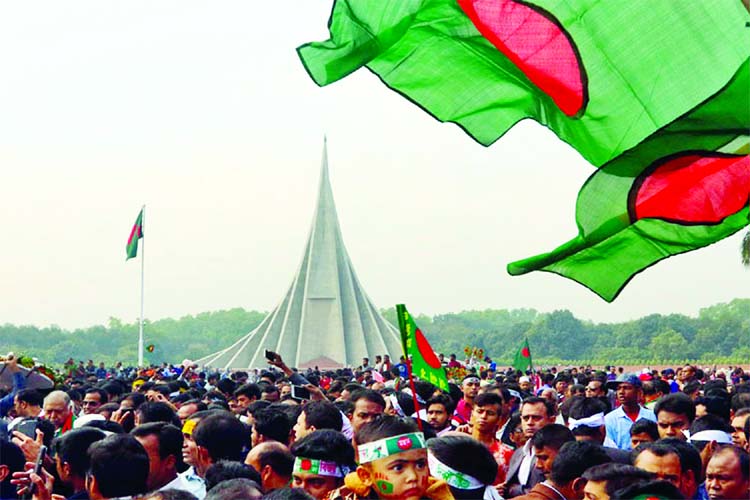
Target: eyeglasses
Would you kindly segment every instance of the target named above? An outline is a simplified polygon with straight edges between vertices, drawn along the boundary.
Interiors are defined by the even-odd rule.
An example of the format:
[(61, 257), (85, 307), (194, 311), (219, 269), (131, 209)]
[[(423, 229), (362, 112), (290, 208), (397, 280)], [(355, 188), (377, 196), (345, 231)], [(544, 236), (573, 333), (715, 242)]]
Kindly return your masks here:
[(83, 406), (95, 405), (100, 405), (100, 403), (96, 401), (85, 401), (85, 400), (81, 402), (82, 407)]
[(585, 387), (585, 391), (595, 392), (600, 388), (594, 387)]

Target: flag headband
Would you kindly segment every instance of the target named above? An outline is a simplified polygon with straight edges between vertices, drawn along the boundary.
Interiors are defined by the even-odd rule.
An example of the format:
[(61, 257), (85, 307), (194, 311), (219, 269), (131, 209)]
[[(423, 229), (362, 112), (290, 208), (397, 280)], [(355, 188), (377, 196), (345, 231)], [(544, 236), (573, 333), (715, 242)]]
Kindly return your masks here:
[(438, 479), (442, 479), (450, 486), (463, 490), (471, 490), (485, 487), (485, 484), (474, 477), (456, 470), (441, 462), (428, 450), (428, 463), (430, 475)]
[(472, 377), (467, 377), (463, 379), (462, 384), (462, 385), (468, 382), (473, 383), (479, 383), (481, 382), (479, 378), (477, 377)]
[(306, 473), (324, 476), (342, 478), (350, 472), (349, 467), (341, 466), (335, 462), (309, 458), (297, 457), (296, 456), (293, 467), (293, 472), (298, 473)]
[(731, 436), (727, 433), (722, 431), (716, 430), (704, 430), (691, 435), (690, 438), (690, 442), (701, 441), (715, 441), (719, 444), (732, 444)]
[(425, 438), (422, 432), (414, 432), (400, 435), (362, 444), (357, 446), (359, 461), (360, 464), (367, 463), (393, 455), (407, 451), (426, 448)]
[(601, 412), (584, 418), (578, 419), (569, 418), (568, 421), (570, 430), (574, 429), (581, 426), (592, 427), (599, 427), (605, 425), (604, 414), (605, 413)]

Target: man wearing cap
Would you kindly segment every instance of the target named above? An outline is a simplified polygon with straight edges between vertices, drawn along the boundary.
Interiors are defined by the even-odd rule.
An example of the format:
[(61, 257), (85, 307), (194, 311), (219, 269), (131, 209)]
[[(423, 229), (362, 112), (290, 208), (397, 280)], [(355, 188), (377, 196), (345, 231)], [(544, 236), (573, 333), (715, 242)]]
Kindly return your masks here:
[(607, 436), (619, 449), (631, 450), (630, 429), (634, 422), (642, 418), (656, 422), (656, 417), (653, 411), (641, 406), (639, 402), (642, 396), (641, 381), (638, 376), (631, 374), (622, 374), (616, 381), (608, 382), (607, 386), (616, 390), (616, 397), (620, 406), (605, 416), (605, 424)]
[(461, 388), (463, 395), (462, 399), (458, 403), (454, 412), (454, 416), (453, 421), (456, 426), (462, 425), (470, 422), (473, 406), (473, 402), (478, 393), (480, 386), (480, 379), (475, 375), (470, 375), (463, 378)]

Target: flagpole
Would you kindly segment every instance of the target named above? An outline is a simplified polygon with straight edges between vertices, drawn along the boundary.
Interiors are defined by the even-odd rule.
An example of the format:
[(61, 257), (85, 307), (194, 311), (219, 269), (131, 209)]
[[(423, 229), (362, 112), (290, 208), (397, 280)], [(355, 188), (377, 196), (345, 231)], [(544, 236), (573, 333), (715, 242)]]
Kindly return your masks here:
[[(138, 366), (139, 368), (143, 367), (144, 361), (144, 341), (143, 328), (144, 306), (144, 272), (145, 250), (145, 238), (142, 238), (141, 247), (141, 292), (140, 313), (139, 330), (138, 353)], [(142, 209), (141, 228), (143, 228), (145, 221), (145, 205), (143, 205)]]
[(420, 409), (414, 383), (412, 367), (411, 356), (407, 354), (406, 358), (407, 360), (408, 375), (415, 409), (417, 424), (420, 432), (423, 432), (423, 427), (421, 419), (419, 415)]

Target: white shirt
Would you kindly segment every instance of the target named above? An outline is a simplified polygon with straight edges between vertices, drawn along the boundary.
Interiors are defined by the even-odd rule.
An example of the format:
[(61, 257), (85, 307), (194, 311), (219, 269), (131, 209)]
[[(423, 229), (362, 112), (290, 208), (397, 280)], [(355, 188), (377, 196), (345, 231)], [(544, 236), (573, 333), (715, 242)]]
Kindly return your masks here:
[(185, 481), (184, 482), (187, 486), (186, 491), (188, 491), (194, 495), (200, 500), (204, 499), (206, 495), (206, 490), (205, 481), (199, 476), (195, 472), (194, 468), (192, 466), (184, 472), (177, 476)]
[(189, 492), (193, 493), (194, 489), (190, 483), (179, 474), (174, 478), (174, 479), (159, 489), (159, 491), (163, 490), (172, 489), (180, 490)]
[(531, 445), (531, 439), (529, 439), (524, 445), (522, 449), (523, 451), (524, 457), (521, 462), (518, 472), (519, 484), (526, 486), (528, 482), (531, 470), (532, 462), (535, 455), (534, 449)]

